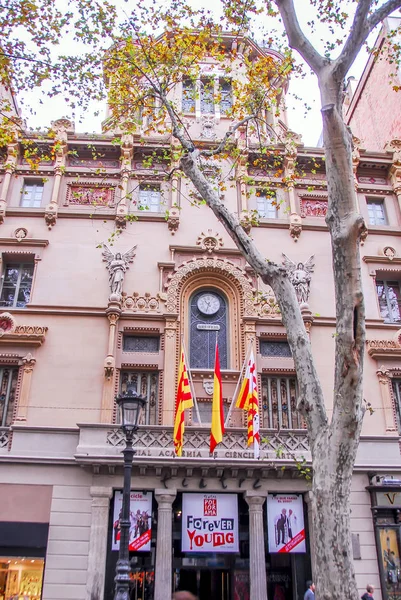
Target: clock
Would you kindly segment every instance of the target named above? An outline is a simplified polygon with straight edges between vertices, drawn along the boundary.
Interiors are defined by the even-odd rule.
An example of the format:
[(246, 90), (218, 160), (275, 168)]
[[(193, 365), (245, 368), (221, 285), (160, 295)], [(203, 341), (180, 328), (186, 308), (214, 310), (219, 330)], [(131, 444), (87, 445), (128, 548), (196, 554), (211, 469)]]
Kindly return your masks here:
[(220, 306), (220, 301), (218, 297), (214, 294), (210, 293), (204, 293), (198, 298), (197, 302), (197, 306), (200, 312), (206, 315), (214, 315), (219, 310)]

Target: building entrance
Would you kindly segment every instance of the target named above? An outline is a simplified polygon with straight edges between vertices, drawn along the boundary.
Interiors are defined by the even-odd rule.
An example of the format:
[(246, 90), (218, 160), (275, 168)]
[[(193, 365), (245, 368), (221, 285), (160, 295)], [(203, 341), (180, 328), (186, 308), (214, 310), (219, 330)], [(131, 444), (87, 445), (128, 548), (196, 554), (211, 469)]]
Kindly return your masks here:
[(209, 600), (213, 597), (213, 600), (231, 600), (230, 579), (230, 570), (226, 569), (206, 569), (195, 568), (191, 569), (181, 568), (177, 574), (177, 589), (190, 591), (201, 600)]

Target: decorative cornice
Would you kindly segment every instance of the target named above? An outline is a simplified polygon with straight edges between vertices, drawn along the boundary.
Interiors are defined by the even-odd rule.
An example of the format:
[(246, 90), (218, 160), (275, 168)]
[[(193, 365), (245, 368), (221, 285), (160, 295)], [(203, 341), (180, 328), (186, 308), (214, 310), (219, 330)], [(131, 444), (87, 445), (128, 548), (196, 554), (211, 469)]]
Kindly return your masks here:
[(47, 247), (49, 244), (49, 240), (44, 239), (24, 238), (19, 240), (14, 237), (12, 238), (0, 238), (0, 246), (12, 246), (19, 247), (23, 246), (34, 247)]
[[(169, 248), (170, 252), (178, 252), (191, 254), (205, 254), (206, 250), (198, 245), (194, 246), (180, 246), (170, 245)], [(242, 256), (242, 253), (236, 248), (225, 248), (219, 253), (230, 255), (238, 255)], [(165, 263), (169, 265), (175, 266), (175, 263)], [(164, 262), (162, 266), (165, 266)], [(163, 263), (158, 263), (161, 264)]]
[(368, 354), (373, 358), (378, 359), (401, 359), (401, 346), (397, 340), (367, 340), (366, 342)]
[(369, 255), (367, 256), (363, 256), (362, 259), (365, 263), (379, 263), (387, 265), (401, 265), (401, 258), (399, 257), (395, 257), (391, 258), (388, 256), (382, 255), (372, 256), (374, 255)]
[(49, 327), (24, 325), (20, 325), (15, 328), (14, 333), (5, 333), (0, 339), (0, 345), (12, 343), (20, 345), (33, 346), (41, 346), (45, 339), (48, 328)]

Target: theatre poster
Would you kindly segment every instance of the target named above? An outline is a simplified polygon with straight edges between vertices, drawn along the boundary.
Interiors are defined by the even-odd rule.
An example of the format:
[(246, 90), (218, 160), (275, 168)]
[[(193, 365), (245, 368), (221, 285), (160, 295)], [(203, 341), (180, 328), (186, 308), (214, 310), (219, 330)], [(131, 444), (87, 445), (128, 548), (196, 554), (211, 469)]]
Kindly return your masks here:
[(306, 553), (303, 501), (301, 494), (269, 494), (267, 500), (268, 545), (269, 553)]
[[(143, 492), (131, 491), (130, 496), (130, 527), (129, 550), (142, 552), (151, 550), (152, 508), (152, 492)], [(115, 491), (114, 498), (113, 526), (112, 531), (112, 550), (119, 550), (120, 538), (120, 515), (122, 507), (122, 491)]]
[(238, 500), (236, 494), (220, 494), (184, 493), (182, 504), (182, 552), (199, 553), (205, 552), (220, 553), (233, 553), (239, 551), (238, 514)]

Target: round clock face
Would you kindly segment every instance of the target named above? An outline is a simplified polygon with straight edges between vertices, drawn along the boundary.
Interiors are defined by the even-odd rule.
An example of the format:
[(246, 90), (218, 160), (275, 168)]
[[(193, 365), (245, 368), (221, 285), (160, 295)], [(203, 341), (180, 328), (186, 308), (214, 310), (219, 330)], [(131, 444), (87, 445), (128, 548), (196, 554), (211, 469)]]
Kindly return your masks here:
[(219, 310), (220, 306), (220, 302), (219, 298), (215, 295), (211, 293), (204, 293), (198, 298), (197, 305), (198, 309), (204, 314), (209, 315), (213, 315)]

